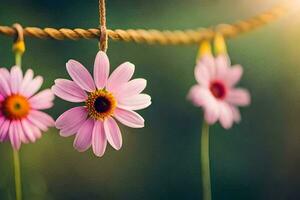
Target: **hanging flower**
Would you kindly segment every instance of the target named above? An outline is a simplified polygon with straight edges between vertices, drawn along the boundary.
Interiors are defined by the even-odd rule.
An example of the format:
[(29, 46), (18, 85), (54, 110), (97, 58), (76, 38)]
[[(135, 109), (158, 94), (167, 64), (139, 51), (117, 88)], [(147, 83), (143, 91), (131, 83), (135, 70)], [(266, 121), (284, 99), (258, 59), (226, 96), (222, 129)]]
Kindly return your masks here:
[(69, 60), (66, 65), (67, 70), (73, 81), (64, 79), (59, 79), (55, 80), (55, 84), (52, 88), (53, 92), (59, 97), (67, 101), (74, 102), (82, 102), (85, 104), (74, 108), (63, 113), (56, 121), (56, 126), (60, 131), (60, 135), (66, 137), (76, 134), (74, 142), (74, 148), (81, 152), (86, 151), (91, 145), (95, 155), (100, 157), (104, 154), (106, 147), (108, 141), (114, 149), (119, 150), (122, 145), (122, 138), (120, 129), (115, 119), (129, 127), (136, 128), (140, 128), (144, 127), (144, 119), (137, 113), (133, 110), (139, 110), (148, 107), (151, 103), (151, 99), (149, 95), (141, 93), (146, 88), (146, 80), (141, 78), (130, 80), (134, 72), (134, 65), (128, 62), (121, 64), (109, 77), (109, 61), (107, 56), (104, 52), (99, 51), (95, 58), (94, 69), (94, 80), (86, 68), (81, 64), (74, 60)]
[(235, 88), (235, 86), (242, 76), (243, 68), (239, 65), (231, 66), (230, 60), (228, 56), (223, 54), (216, 57), (216, 58), (206, 53), (199, 61), (195, 69), (195, 77), (198, 83), (191, 88), (189, 92), (188, 97), (196, 106), (203, 107), (205, 120), (209, 124), (213, 124), (219, 120), (222, 126), (227, 129), (231, 127), (234, 122), (239, 122), (241, 119), (240, 113), (237, 106), (246, 106), (250, 104), (250, 95), (247, 90), (239, 88)]
[(13, 148), (17, 150), (21, 147), (21, 142), (25, 143), (34, 142), (41, 137), (42, 133), (41, 131), (47, 131), (49, 127), (54, 126), (54, 120), (46, 113), (39, 111), (50, 108), (53, 106), (54, 95), (50, 89), (46, 89), (36, 94), (35, 94), (40, 88), (44, 79), (40, 76), (33, 78), (33, 71), (30, 69), (25, 72), (24, 78), (21, 69), (17, 66), (12, 67), (10, 72), (5, 68), (0, 68), (0, 142), (10, 140)]

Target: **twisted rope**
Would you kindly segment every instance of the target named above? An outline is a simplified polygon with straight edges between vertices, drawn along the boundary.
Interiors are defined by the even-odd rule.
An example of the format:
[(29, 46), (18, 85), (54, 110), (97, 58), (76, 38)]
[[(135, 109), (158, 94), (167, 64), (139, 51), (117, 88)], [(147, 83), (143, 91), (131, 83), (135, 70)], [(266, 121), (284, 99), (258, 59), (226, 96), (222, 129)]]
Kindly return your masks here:
[[(213, 39), (215, 33), (220, 33), (226, 38), (236, 37), (242, 33), (248, 32), (271, 22), (275, 20), (284, 14), (288, 9), (289, 5), (286, 1), (286, 3), (274, 7), (269, 10), (251, 18), (231, 24), (220, 24), (211, 28), (200, 28), (192, 30), (177, 30), (173, 31), (167, 30), (161, 31), (153, 29), (148, 30), (140, 29), (130, 29), (124, 30), (120, 29), (112, 30), (107, 28), (106, 33), (110, 39), (120, 41), (142, 43), (167, 45), (188, 44), (198, 44), (205, 39), (209, 40)], [(59, 29), (51, 28), (25, 27), (24, 30), (24, 35), (41, 39), (47, 39), (49, 38), (58, 40), (71, 39), (69, 40), (88, 39), (98, 39), (101, 35), (101, 29), (92, 28), (88, 29), (77, 28), (73, 29), (63, 28)], [(0, 34), (9, 36), (13, 36), (17, 33), (14, 28), (7, 26), (0, 26)]]
[(99, 23), (100, 30), (99, 45), (99, 49), (102, 51), (106, 52), (108, 47), (108, 38), (106, 24), (106, 11), (105, 0), (100, 0), (98, 1), (99, 9)]

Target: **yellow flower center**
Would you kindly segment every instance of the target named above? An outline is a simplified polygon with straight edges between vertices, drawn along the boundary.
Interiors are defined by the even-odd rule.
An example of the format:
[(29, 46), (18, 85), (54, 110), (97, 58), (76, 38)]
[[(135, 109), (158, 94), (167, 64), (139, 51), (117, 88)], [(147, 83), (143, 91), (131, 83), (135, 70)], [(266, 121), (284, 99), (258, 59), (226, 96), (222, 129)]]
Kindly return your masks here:
[(109, 92), (104, 89), (100, 90), (97, 90), (93, 92), (90, 93), (86, 102), (86, 104), (88, 111), (90, 117), (96, 120), (102, 120), (106, 118), (107, 117), (112, 116), (116, 107), (117, 103), (117, 102), (114, 96)]
[(30, 105), (26, 97), (16, 94), (12, 94), (14, 95), (9, 96), (3, 101), (2, 106), (2, 110), (4, 115), (8, 118), (12, 120), (21, 119), (27, 116), (30, 110)]

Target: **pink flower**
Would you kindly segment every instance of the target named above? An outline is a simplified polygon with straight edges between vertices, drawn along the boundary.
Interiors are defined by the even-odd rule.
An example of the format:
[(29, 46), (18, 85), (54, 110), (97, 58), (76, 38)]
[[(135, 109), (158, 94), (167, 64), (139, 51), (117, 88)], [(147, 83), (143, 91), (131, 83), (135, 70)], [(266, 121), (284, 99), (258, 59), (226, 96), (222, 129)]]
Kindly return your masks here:
[(234, 122), (239, 122), (241, 119), (240, 113), (237, 106), (245, 106), (250, 104), (250, 95), (247, 90), (239, 88), (235, 88), (235, 86), (242, 76), (243, 70), (240, 65), (231, 66), (229, 57), (225, 55), (221, 55), (215, 58), (209, 55), (206, 55), (199, 61), (195, 69), (195, 77), (198, 83), (191, 88), (189, 92), (188, 97), (196, 106), (203, 107), (204, 111), (204, 116), (207, 123), (212, 124), (219, 120), (222, 126), (227, 129), (231, 127)]
[(84, 105), (73, 108), (63, 113), (56, 121), (56, 126), (60, 131), (60, 135), (66, 137), (76, 134), (73, 147), (81, 152), (86, 151), (91, 145), (95, 155), (101, 157), (105, 152), (107, 141), (118, 151), (122, 145), (122, 138), (120, 129), (115, 119), (129, 127), (136, 128), (140, 128), (144, 127), (144, 119), (137, 113), (133, 110), (139, 110), (148, 107), (151, 103), (151, 99), (149, 95), (141, 93), (146, 88), (146, 80), (141, 78), (130, 80), (134, 72), (134, 65), (128, 62), (121, 64), (109, 77), (109, 61), (107, 56), (104, 52), (99, 51), (95, 58), (94, 69), (94, 80), (86, 68), (81, 64), (74, 60), (69, 60), (66, 65), (67, 70), (73, 81), (64, 79), (59, 79), (55, 80), (55, 84), (52, 88), (53, 92), (59, 97), (67, 101), (74, 102), (84, 102)]
[(47, 131), (49, 126), (54, 126), (54, 121), (50, 116), (43, 112), (39, 111), (40, 110), (51, 108), (53, 105), (54, 96), (50, 89), (46, 89), (36, 94), (35, 94), (40, 88), (44, 79), (40, 76), (33, 78), (33, 71), (30, 69), (25, 72), (24, 78), (21, 69), (17, 66), (12, 67), (10, 72), (4, 68), (0, 68), (0, 142), (10, 140), (13, 148), (17, 150), (21, 147), (21, 142), (25, 143), (34, 142), (42, 135), (41, 131)]

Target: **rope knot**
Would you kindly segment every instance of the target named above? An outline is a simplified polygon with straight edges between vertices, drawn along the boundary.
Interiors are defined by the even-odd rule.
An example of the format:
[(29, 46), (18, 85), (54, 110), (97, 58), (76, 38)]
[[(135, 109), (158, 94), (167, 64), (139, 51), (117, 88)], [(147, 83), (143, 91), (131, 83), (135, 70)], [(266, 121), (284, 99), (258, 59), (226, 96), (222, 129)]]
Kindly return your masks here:
[(108, 36), (106, 26), (102, 26), (101, 24), (100, 28), (99, 41), (99, 46), (100, 50), (106, 52), (108, 45)]
[(12, 48), (15, 53), (18, 53), (22, 55), (25, 51), (26, 49), (24, 39), (24, 33), (23, 28), (20, 24), (16, 23), (12, 26), (15, 30), (15, 36), (14, 41), (13, 48)]

